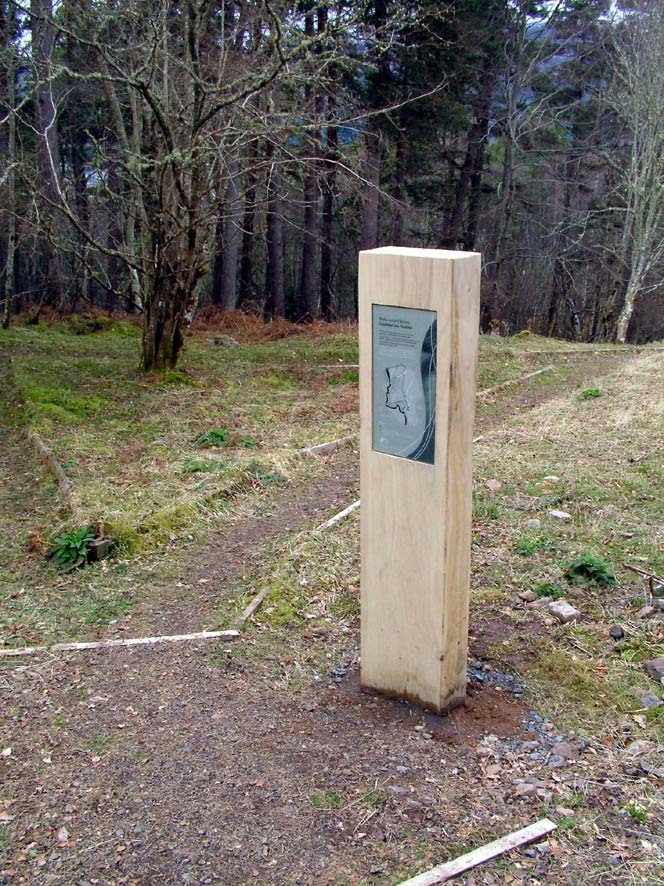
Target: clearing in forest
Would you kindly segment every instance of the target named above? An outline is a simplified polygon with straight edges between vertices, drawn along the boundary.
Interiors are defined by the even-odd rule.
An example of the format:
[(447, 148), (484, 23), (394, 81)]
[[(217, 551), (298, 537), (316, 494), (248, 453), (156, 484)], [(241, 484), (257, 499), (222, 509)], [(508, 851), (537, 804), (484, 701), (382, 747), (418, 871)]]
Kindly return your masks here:
[[(662, 686), (647, 673), (644, 662), (664, 656), (664, 623), (643, 579), (624, 564), (661, 577), (664, 570), (663, 352), (577, 346), (529, 337), (481, 339), (476, 423), (469, 705), (442, 719), (359, 690), (358, 512), (322, 533), (314, 528), (357, 498), (357, 345), (352, 327), (280, 329), (281, 339), (264, 340), (257, 325), (204, 329), (189, 340), (181, 370), (161, 378), (138, 375), (136, 332), (124, 323), (85, 337), (61, 328), (15, 328), (0, 339), (13, 392), (2, 399), (3, 464), (0, 491), (0, 630), (3, 648), (228, 628), (251, 599), (265, 590), (265, 601), (231, 645), (208, 642), (1, 658), (0, 883), (391, 884), (547, 816), (559, 826), (548, 841), (478, 868), (460, 883), (656, 883), (664, 876), (662, 816)], [(110, 559), (66, 573), (44, 557), (55, 534), (100, 521), (120, 542)], [(55, 455), (74, 488), (67, 504), (26, 440), (35, 432)], [(569, 600), (582, 620), (563, 626), (549, 612), (546, 598)], [(345, 446), (313, 458), (297, 456), (305, 446), (350, 436)]]

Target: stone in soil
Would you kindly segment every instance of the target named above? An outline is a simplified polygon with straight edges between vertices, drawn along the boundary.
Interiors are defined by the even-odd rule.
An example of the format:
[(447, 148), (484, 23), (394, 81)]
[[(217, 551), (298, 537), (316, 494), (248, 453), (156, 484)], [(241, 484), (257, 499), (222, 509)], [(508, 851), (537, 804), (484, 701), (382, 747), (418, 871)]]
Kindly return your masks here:
[(634, 740), (627, 745), (624, 752), (632, 756), (640, 756), (649, 752), (654, 749), (655, 746), (653, 742), (642, 740)]
[(560, 510), (555, 510), (555, 509), (548, 512), (547, 517), (551, 519), (562, 521), (568, 521), (572, 519), (572, 515), (567, 512)]
[(643, 709), (654, 709), (662, 706), (664, 703), (660, 698), (650, 695), (645, 695), (640, 698), (640, 703)]
[(664, 658), (650, 660), (645, 662), (644, 666), (649, 675), (658, 682), (664, 682)]
[(539, 529), (541, 525), (541, 521), (537, 518), (528, 519), (525, 523), (525, 527), (529, 529)]
[(521, 592), (517, 595), (520, 600), (526, 603), (530, 603), (534, 602), (537, 598), (536, 594), (531, 590), (528, 590)]
[(611, 639), (615, 640), (619, 640), (624, 638), (625, 634), (624, 629), (619, 625), (614, 625), (610, 630), (609, 635)]
[(537, 791), (537, 785), (527, 782), (521, 782), (516, 785), (515, 796), (520, 797), (525, 797), (535, 795)]
[(569, 742), (559, 742), (554, 745), (553, 750), (555, 755), (567, 760), (577, 755), (576, 754), (576, 750)]
[(581, 620), (581, 612), (575, 608), (565, 600), (559, 600), (549, 603), (548, 610), (551, 614), (563, 624), (566, 624), (575, 621)]
[(552, 602), (553, 598), (546, 596), (537, 599), (532, 602), (527, 604), (529, 608), (543, 608)]
[(647, 606), (642, 607), (637, 614), (637, 618), (644, 619), (654, 615), (655, 611), (654, 607), (650, 605), (645, 605)]

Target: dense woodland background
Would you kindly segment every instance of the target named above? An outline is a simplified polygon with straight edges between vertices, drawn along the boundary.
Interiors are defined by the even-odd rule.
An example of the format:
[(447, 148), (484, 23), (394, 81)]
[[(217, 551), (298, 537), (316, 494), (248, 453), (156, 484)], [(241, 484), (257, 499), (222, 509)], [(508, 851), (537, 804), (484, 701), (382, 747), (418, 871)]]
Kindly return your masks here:
[(356, 310), (357, 250), (390, 244), (477, 250), (484, 256), (482, 328), (504, 332), (523, 330), (583, 340), (645, 341), (664, 336), (664, 4), (657, 2), (462, 0), (455, 2), (200, 0), (178, 3), (149, 0), (0, 0), (0, 291), (6, 326), (15, 312), (37, 317), (41, 309), (135, 311), (143, 316), (143, 368), (175, 365), (186, 327), (198, 306), (218, 305), (301, 321), (353, 317)]

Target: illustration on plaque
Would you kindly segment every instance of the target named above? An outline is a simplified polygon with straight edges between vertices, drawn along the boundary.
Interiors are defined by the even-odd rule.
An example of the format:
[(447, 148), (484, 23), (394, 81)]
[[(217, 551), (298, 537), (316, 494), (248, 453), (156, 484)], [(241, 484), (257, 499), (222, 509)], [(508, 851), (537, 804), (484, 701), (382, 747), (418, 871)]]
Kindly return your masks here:
[(409, 375), (409, 368), (403, 365), (393, 367), (389, 367), (385, 370), (388, 382), (386, 390), (386, 394), (385, 405), (390, 409), (396, 409), (404, 416), (404, 424), (408, 425), (408, 415), (409, 405), (408, 396), (412, 388), (412, 381)]
[(373, 450), (433, 465), (435, 448), (435, 397), (437, 324), (435, 311), (379, 305), (373, 305), (373, 362), (372, 373), (373, 395)]

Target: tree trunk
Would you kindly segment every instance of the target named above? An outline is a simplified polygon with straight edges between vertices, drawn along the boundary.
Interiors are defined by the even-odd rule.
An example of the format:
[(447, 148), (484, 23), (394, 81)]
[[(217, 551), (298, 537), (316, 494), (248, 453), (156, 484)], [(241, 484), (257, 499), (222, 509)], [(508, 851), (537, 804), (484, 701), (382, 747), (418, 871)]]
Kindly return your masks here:
[(225, 207), (222, 203), (220, 208), (215, 229), (215, 242), (212, 281), (211, 301), (212, 305), (220, 306), (222, 302), (223, 257), (224, 243), (224, 229)]
[(396, 245), (403, 245), (404, 237), (405, 199), (406, 157), (406, 133), (404, 127), (399, 127), (396, 137), (395, 180), (395, 187), (394, 196), (396, 204), (393, 227), (393, 237), (392, 242)]
[(226, 199), (227, 215), (225, 222), (224, 233), (222, 277), (222, 303), (225, 310), (234, 310), (237, 304), (237, 286), (240, 237), (240, 227), (242, 215), (242, 205), (240, 197), (239, 178), (239, 163), (236, 158), (232, 163), (229, 171), (230, 175)]
[(308, 162), (304, 185), (304, 228), (302, 250), (302, 261), (300, 291), (300, 297), (298, 301), (298, 315), (296, 319), (300, 322), (309, 322), (316, 318), (318, 310), (317, 275), (316, 276), (318, 236), (317, 228), (318, 224), (317, 202), (318, 190), (317, 174), (313, 159)]
[(236, 159), (231, 163), (224, 204), (221, 209), (216, 228), (216, 246), (213, 277), (212, 304), (223, 305), (224, 310), (233, 310), (237, 304), (237, 284), (242, 208), (239, 184), (239, 163)]
[(5, 217), (5, 250), (4, 307), (2, 321), (2, 328), (7, 330), (10, 326), (14, 293), (14, 266), (16, 235), (15, 196), (15, 120), (14, 111), (15, 89), (15, 73), (13, 48), (9, 32), (10, 28), (9, 13), (5, 6), (3, 20), (3, 47), (7, 54), (7, 67), (4, 73), (6, 77), (5, 94), (0, 100), (0, 111), (8, 116), (6, 132), (2, 147), (3, 163), (7, 171), (0, 215)]
[[(448, 249), (469, 248), (466, 244), (470, 239), (474, 242), (476, 234), (478, 208), (484, 152), (489, 120), (489, 111), (494, 79), (490, 60), (486, 58), (483, 68), (482, 86), (475, 108), (475, 120), (468, 133), (468, 143), (464, 162), (456, 189), (454, 206), (449, 216), (442, 242)], [(467, 209), (468, 222), (464, 227), (464, 213)]]
[[(310, 143), (310, 157), (305, 159), (305, 166), (303, 192), (304, 206), (304, 222), (301, 275), (296, 319), (300, 322), (310, 322), (317, 316), (318, 308), (317, 275), (318, 219), (318, 155), (316, 138), (311, 138)], [(305, 36), (311, 40), (314, 36), (314, 17), (313, 10), (310, 4), (305, 16)], [(313, 84), (309, 80), (305, 86), (304, 104), (309, 111), (316, 104)]]
[(64, 303), (65, 291), (60, 256), (56, 244), (59, 219), (55, 218), (54, 206), (61, 204), (60, 191), (59, 168), (60, 162), (56, 123), (57, 113), (53, 93), (51, 61), (55, 40), (55, 28), (52, 18), (51, 0), (30, 0), (33, 62), (37, 81), (34, 94), (35, 126), (38, 136), (37, 162), (42, 189), (40, 211), (43, 224), (40, 240), (42, 255), (42, 278), (41, 287), (47, 302), (59, 308)]
[(253, 249), (256, 203), (256, 176), (251, 167), (255, 157), (255, 149), (250, 153), (249, 162), (250, 167), (246, 174), (245, 201), (242, 234), (238, 307), (242, 307), (254, 299), (253, 276)]
[[(283, 210), (282, 181), (277, 165), (272, 165), (267, 191), (267, 227), (266, 234), (267, 260), (265, 286), (265, 316), (268, 318), (285, 316), (284, 257)], [(272, 145), (268, 145), (267, 156), (274, 156), (274, 150)]]
[[(322, 179), (321, 246), (320, 273), (320, 309), (322, 318), (330, 322), (333, 315), (333, 292), (332, 288), (334, 244), (334, 210), (338, 153), (338, 130), (335, 124), (336, 110), (336, 96), (334, 92), (337, 76), (333, 71), (331, 87), (326, 98), (326, 125), (321, 140), (321, 149), (324, 159), (324, 169)], [(322, 3), (318, 9), (318, 34), (323, 35), (328, 27), (328, 7)]]
[(625, 344), (627, 340), (627, 335), (635, 304), (640, 288), (636, 279), (631, 277), (626, 291), (622, 308), (619, 315), (616, 330), (616, 341), (621, 344)]
[[(331, 320), (333, 313), (333, 291), (332, 287), (333, 275), (334, 221), (334, 209), (338, 152), (338, 130), (336, 126), (329, 124), (327, 130), (327, 154), (326, 159), (327, 167), (324, 179), (324, 185), (322, 215), (321, 272), (321, 314), (325, 320)], [(334, 116), (335, 105), (333, 96), (328, 96), (328, 120), (332, 120)]]
[(365, 186), (366, 190), (362, 223), (361, 249), (365, 250), (376, 248), (378, 244), (379, 214), (379, 201), (383, 140), (383, 136), (380, 127), (376, 126), (367, 135), (365, 171)]

